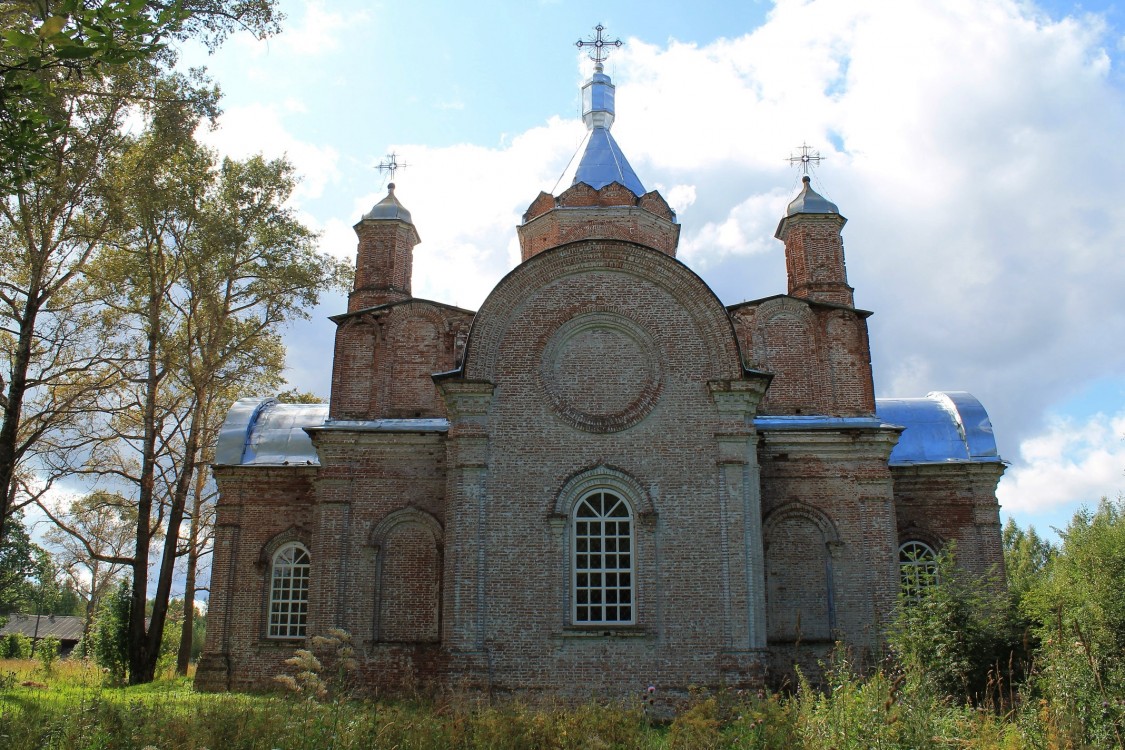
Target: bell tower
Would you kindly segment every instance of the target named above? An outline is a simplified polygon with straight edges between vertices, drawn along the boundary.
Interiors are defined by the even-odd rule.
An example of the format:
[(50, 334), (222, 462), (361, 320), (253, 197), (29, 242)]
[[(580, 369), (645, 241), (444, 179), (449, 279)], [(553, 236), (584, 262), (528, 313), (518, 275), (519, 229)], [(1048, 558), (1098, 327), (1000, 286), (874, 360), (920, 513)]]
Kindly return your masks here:
[(420, 241), (409, 212), (395, 197), (395, 183), (388, 184), (388, 195), (373, 207), (354, 227), (359, 240), (354, 287), (349, 297), (348, 313), (387, 303), (411, 298), (411, 285), (413, 249)]
[(802, 192), (788, 205), (786, 216), (781, 219), (775, 237), (784, 243), (785, 249), (789, 295), (814, 301), (854, 307), (853, 289), (847, 282), (841, 229), (846, 222), (835, 204), (825, 199), (811, 188), (809, 175), (804, 175)]

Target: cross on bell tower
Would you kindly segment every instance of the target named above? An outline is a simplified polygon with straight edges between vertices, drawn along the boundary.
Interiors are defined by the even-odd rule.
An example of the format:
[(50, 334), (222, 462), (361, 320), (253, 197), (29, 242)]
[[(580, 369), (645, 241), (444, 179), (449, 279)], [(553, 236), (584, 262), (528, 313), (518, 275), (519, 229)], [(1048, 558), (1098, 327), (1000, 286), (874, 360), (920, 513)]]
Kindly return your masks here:
[(790, 164), (799, 168), (804, 176), (808, 176), (813, 168), (819, 165), (822, 158), (818, 151), (812, 150), (805, 142), (799, 148), (800, 154), (795, 153), (788, 158)]
[(382, 173), (386, 172), (393, 183), (397, 170), (408, 167), (409, 165), (397, 162), (397, 153), (392, 152), (385, 156), (383, 160), (375, 167)]
[(602, 33), (606, 29), (602, 24), (598, 24), (595, 28), (596, 34), (587, 40), (579, 40), (575, 45), (580, 49), (587, 47), (593, 47), (593, 51), (589, 53), (590, 59), (594, 61), (598, 71), (602, 70), (604, 61), (608, 56), (610, 50), (606, 47), (620, 48), (623, 43), (620, 39), (603, 39)]

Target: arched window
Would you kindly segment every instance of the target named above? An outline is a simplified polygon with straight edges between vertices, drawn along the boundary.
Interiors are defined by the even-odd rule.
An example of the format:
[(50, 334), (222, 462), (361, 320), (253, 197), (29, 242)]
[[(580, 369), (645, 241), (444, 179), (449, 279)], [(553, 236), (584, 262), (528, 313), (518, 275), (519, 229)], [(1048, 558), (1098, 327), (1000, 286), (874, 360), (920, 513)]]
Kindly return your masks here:
[(635, 620), (632, 511), (624, 499), (613, 492), (598, 490), (586, 495), (576, 504), (573, 515), (573, 620), (575, 624), (633, 624)]
[(310, 567), (310, 555), (303, 545), (291, 541), (279, 548), (273, 557), (269, 603), (268, 638), (304, 638), (306, 634)]
[(938, 569), (937, 556), (933, 548), (923, 542), (914, 540), (903, 543), (899, 549), (899, 560), (901, 588), (903, 595), (915, 599), (919, 598), (924, 590), (938, 582)]

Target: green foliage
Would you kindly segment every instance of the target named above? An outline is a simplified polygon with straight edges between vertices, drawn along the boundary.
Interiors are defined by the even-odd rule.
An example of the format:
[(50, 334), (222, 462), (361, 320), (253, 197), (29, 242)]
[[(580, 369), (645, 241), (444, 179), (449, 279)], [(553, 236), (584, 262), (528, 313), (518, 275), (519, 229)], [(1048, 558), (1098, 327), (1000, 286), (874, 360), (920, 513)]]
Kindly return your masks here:
[(1039, 580), (1056, 552), (1053, 546), (1038, 535), (1034, 527), (1029, 527), (1025, 532), (1010, 517), (1002, 532), (1005, 566), (1008, 590), (1017, 604), (1023, 597)]
[(55, 674), (55, 666), (60, 654), (60, 641), (54, 635), (39, 639), (35, 645), (35, 657), (40, 662), (41, 668), (44, 674), (50, 676)]
[(110, 74), (137, 63), (160, 64), (169, 68), (176, 58), (167, 42), (192, 36), (203, 39), (212, 49), (232, 30), (242, 28), (261, 36), (277, 33), (280, 15), (274, 12), (275, 0), (192, 0), (171, 3), (160, 0), (58, 0), (48, 5), (34, 0), (4, 0), (0, 8), (0, 100), (0, 192), (13, 192), (51, 161), (54, 143), (65, 137), (71, 126), (48, 105), (62, 89)]
[(300, 391), (294, 387), (277, 394), (276, 398), (282, 403), (311, 404), (327, 403), (326, 399), (316, 393), (309, 391)]
[(3, 658), (16, 659), (27, 659), (31, 657), (32, 649), (32, 641), (30, 637), (21, 633), (9, 633), (0, 643), (0, 654)]
[(129, 652), (128, 626), (131, 609), (131, 587), (127, 581), (122, 580), (117, 587), (104, 597), (101, 607), (90, 629), (86, 650), (98, 666), (105, 670), (108, 683), (118, 685), (125, 684), (128, 678)]
[(1046, 702), (1045, 709), (1051, 729), (1074, 744), (1088, 743), (1092, 746), (1125, 745), (1125, 596), (1125, 500), (1109, 501), (1104, 498), (1096, 510), (1081, 509), (1061, 534), (1062, 544), (1043, 575), (1030, 587), (1022, 602), (1022, 609), (1036, 625), (1036, 634), (1043, 645), (1038, 658), (1038, 687)]
[(981, 701), (989, 688), (990, 674), (1000, 664), (1008, 664), (1013, 645), (1009, 603), (1001, 585), (989, 577), (973, 576), (955, 565), (953, 544), (938, 555), (935, 568), (929, 573), (919, 567), (914, 568), (916, 575), (926, 577), (905, 588), (900, 595), (896, 618), (888, 633), (888, 642), (893, 655), (910, 679), (929, 686), (940, 696)]
[(0, 613), (36, 611), (38, 581), (49, 562), (49, 555), (31, 540), (22, 522), (22, 513), (16, 512), (7, 519), (0, 542)]

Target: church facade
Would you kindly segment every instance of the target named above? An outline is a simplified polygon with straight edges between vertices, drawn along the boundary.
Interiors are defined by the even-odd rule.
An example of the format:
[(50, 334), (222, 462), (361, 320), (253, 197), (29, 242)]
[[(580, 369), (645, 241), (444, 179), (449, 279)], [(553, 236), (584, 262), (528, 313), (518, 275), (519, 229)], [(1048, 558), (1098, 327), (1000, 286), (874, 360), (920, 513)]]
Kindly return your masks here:
[(220, 490), (206, 644), (195, 681), (201, 690), (265, 687), (309, 637), (341, 627), (354, 638), (362, 683), (382, 689), (417, 685), (485, 691), (616, 694), (661, 687), (758, 685), (785, 676), (795, 663), (811, 668), (837, 641), (874, 655), (897, 602), (901, 573), (955, 541), (959, 564), (981, 574), (1003, 565), (996, 485), (1003, 471), (986, 411), (967, 392), (935, 393), (916, 399), (875, 400), (866, 318), (845, 276), (841, 212), (804, 182), (775, 233), (785, 248), (789, 288), (782, 294), (727, 307), (676, 254), (680, 225), (660, 193), (646, 191), (611, 135), (614, 88), (599, 64), (582, 91), (587, 134), (564, 192), (535, 197), (517, 229), (523, 258), (475, 312), (411, 296), (412, 256), (420, 234), (393, 190), (354, 226), (359, 239), (354, 290), (337, 324), (330, 403), (307, 405), (250, 397), (235, 403), (221, 432), (214, 471)]

